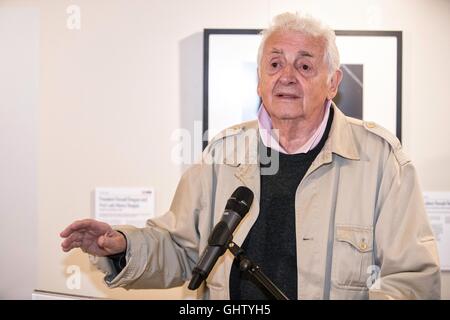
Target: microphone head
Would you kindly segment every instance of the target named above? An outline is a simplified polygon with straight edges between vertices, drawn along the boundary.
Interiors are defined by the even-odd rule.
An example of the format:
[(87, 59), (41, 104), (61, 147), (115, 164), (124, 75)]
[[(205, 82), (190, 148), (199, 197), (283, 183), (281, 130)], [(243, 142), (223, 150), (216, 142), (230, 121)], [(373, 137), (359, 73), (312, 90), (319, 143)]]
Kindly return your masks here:
[(242, 219), (248, 212), (250, 208), (254, 198), (254, 193), (248, 188), (243, 186), (239, 186), (233, 193), (227, 202), (225, 210), (228, 211), (233, 211), (240, 215)]

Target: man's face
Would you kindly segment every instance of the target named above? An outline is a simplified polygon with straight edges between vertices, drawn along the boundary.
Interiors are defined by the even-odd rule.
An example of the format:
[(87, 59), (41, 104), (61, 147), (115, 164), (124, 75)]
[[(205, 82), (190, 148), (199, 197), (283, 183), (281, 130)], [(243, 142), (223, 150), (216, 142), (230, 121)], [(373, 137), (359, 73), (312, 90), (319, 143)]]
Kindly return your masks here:
[(260, 76), (258, 86), (258, 93), (273, 120), (309, 120), (317, 118), (322, 115), (323, 107), (326, 99), (332, 99), (336, 94), (341, 75), (340, 71), (335, 72), (329, 81), (329, 70), (324, 58), (325, 43), (323, 39), (311, 37), (298, 32), (291, 31), (287, 32), (276, 32), (267, 38), (263, 51), (260, 68)]

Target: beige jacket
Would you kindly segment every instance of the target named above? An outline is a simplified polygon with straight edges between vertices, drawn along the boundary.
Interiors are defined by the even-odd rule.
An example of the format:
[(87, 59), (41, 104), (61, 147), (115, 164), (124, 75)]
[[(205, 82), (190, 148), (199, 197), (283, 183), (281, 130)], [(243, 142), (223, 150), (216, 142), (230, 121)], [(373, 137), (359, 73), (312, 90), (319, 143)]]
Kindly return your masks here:
[[(295, 202), (296, 213), (298, 298), (303, 299), (365, 299), (369, 298), (440, 299), (440, 270), (436, 243), (427, 218), (416, 172), (410, 160), (405, 154), (398, 139), (376, 124), (347, 117), (334, 105), (335, 114), (329, 137), (298, 187)], [(128, 226), (117, 226), (127, 237), (127, 265), (118, 276), (113, 272), (106, 257), (97, 259), (97, 265), (107, 274), (105, 281), (109, 287), (142, 288), (165, 288), (182, 285), (190, 278), (192, 270), (206, 245), (210, 231), (221, 218), (227, 199), (238, 186), (245, 185), (254, 192), (255, 198), (250, 210), (234, 233), (234, 242), (241, 245), (259, 214), (260, 169), (257, 164), (258, 124), (254, 121), (235, 126), (217, 136), (204, 151), (202, 161), (190, 167), (181, 178), (169, 212), (157, 219), (149, 220), (146, 228), (140, 229)], [(228, 250), (218, 261), (208, 277), (202, 294), (205, 299), (229, 299), (229, 279), (233, 256)]]

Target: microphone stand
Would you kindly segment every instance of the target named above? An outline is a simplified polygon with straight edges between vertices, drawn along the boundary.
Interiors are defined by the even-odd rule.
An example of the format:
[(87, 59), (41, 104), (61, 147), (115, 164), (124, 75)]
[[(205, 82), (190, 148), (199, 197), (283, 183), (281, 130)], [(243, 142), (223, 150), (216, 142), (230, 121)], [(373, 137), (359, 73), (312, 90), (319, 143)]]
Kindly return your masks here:
[(287, 296), (262, 272), (260, 267), (248, 258), (245, 254), (244, 250), (231, 240), (228, 245), (228, 248), (232, 254), (236, 257), (237, 261), (239, 262), (240, 270), (245, 272), (249, 274), (255, 281), (265, 289), (272, 299), (277, 300), (289, 300)]

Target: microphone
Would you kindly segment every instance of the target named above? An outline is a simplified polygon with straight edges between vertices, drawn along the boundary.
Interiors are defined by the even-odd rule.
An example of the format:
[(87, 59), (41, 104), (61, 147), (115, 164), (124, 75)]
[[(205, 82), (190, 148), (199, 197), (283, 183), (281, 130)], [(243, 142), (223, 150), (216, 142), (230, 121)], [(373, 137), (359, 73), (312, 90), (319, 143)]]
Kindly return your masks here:
[(244, 216), (248, 213), (254, 198), (253, 192), (248, 187), (241, 186), (236, 189), (228, 200), (221, 220), (217, 223), (208, 239), (208, 245), (203, 252), (196, 266), (192, 272), (192, 277), (188, 287), (191, 290), (196, 290), (207, 277), (220, 256), (222, 256), (226, 250), (230, 241), (232, 240), (233, 233), (236, 228)]

